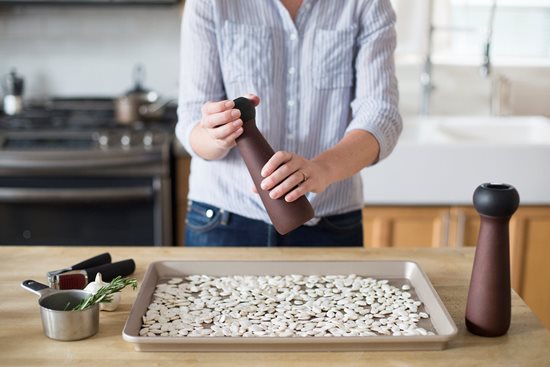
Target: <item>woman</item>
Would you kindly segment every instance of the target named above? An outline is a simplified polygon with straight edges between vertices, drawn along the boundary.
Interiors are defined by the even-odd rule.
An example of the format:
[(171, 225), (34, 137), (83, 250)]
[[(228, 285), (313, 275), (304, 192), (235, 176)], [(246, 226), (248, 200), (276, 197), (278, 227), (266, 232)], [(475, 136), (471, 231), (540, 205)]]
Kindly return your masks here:
[[(343, 2), (328, 0), (187, 0), (182, 27), (179, 120), (175, 133), (192, 157), (188, 216), (186, 226), (186, 246), (362, 246), (361, 210), (363, 197), (360, 170), (387, 157), (394, 148), (402, 128), (398, 107), (398, 95), (393, 58), (395, 46), (394, 13), (388, 0), (351, 0)], [(305, 194), (315, 210), (316, 218), (284, 236), (276, 234), (259, 196), (252, 189), (252, 180), (234, 143), (242, 132), (242, 120), (231, 99), (245, 95), (256, 104), (256, 120), (258, 127), (276, 152), (263, 168), (261, 189), (270, 191), (270, 197), (293, 201)]]

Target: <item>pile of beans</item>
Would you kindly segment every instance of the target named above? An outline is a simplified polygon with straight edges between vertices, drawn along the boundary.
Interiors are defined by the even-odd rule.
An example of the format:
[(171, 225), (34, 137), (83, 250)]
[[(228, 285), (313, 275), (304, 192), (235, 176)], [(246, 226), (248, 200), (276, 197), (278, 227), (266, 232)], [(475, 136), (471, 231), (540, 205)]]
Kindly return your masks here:
[(408, 283), (399, 287), (391, 285), (389, 280), (351, 275), (222, 276), (192, 275), (182, 278), (171, 278), (156, 286), (152, 302), (143, 318), (143, 324), (140, 332), (141, 336), (222, 337), (324, 337), (392, 335), (396, 336), (435, 335), (433, 331), (417, 326), (421, 320), (430, 318), (428, 314), (421, 311), (422, 303), (412, 297)]

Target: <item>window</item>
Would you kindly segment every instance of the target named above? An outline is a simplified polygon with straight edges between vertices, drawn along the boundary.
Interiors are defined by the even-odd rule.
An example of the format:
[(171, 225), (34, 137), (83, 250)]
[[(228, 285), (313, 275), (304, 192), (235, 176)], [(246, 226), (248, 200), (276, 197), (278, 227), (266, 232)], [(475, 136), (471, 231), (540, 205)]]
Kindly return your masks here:
[[(428, 48), (429, 20), (430, 4), (432, 8), (432, 23), (434, 27), (432, 51), (434, 62), (457, 64), (481, 64), (483, 57), (483, 50), (490, 34), (491, 14), (493, 7), (493, 0), (392, 0), (397, 16), (398, 48), (396, 54), (397, 61), (422, 60)], [(520, 64), (531, 63), (550, 65), (550, 0), (496, 0), (492, 25), (491, 50), (490, 48), (492, 62), (496, 64)]]

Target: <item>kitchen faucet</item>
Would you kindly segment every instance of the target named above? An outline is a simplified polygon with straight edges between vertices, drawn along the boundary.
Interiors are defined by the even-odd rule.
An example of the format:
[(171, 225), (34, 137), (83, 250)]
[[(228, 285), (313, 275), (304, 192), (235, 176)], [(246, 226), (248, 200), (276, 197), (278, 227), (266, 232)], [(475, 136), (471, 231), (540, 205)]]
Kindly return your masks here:
[[(428, 116), (430, 112), (431, 96), (434, 87), (432, 74), (433, 66), (432, 58), (433, 46), (433, 34), (436, 28), (433, 24), (433, 10), (434, 0), (428, 0), (428, 39), (423, 67), (420, 76), (421, 93), (420, 112), (420, 116)], [(483, 49), (483, 61), (480, 67), (480, 75), (485, 78), (489, 78), (491, 73), (491, 53), (492, 37), (494, 25), (494, 19), (496, 11), (497, 0), (492, 0), (490, 11), (486, 37)], [(491, 82), (490, 95), (490, 103), (489, 103), (491, 115), (493, 111), (492, 104), (494, 89)], [(450, 31), (465, 30), (469, 29), (448, 28), (444, 29)]]
[(491, 54), (490, 54), (492, 42), (492, 37), (494, 25), (494, 20), (496, 9), (496, 5), (497, 0), (493, 0), (492, 3), (489, 16), (489, 21), (487, 27), (487, 32), (486, 39), (484, 44), (483, 53), (483, 62), (480, 68), (480, 73), (482, 77), (489, 77), (491, 72)]
[(483, 62), (480, 68), (480, 75), (484, 78), (490, 79), (489, 96), (489, 111), (490, 115), (493, 115), (495, 111), (493, 100), (494, 100), (495, 85), (491, 80), (491, 54), (492, 38), (494, 26), (494, 21), (496, 10), (497, 0), (493, 0), (491, 6), (489, 16), (489, 20), (487, 26), (487, 30), (486, 37), (483, 49)]
[(432, 78), (432, 49), (433, 33), (435, 28), (432, 22), (433, 14), (433, 0), (428, 0), (428, 35), (425, 58), (422, 71), (420, 75), (421, 92), (420, 111), (420, 116), (428, 116), (430, 110), (431, 94), (434, 88)]

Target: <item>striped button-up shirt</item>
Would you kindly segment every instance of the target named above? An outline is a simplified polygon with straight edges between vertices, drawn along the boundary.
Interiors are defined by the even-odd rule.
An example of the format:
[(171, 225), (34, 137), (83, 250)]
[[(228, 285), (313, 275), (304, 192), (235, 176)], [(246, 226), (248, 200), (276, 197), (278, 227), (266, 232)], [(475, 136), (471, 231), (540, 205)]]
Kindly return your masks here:
[[(398, 110), (398, 92), (394, 69), (393, 53), (395, 46), (394, 13), (388, 0), (304, 0), (294, 21), (280, 0), (186, 0), (182, 25), (179, 114), (176, 135), (192, 156), (189, 199), (207, 203), (249, 218), (271, 222), (258, 195), (252, 192), (253, 182), (237, 149), (233, 148), (222, 160), (206, 161), (194, 153), (189, 142), (191, 130), (201, 118), (201, 108), (205, 102), (236, 98), (248, 93), (256, 94), (262, 99), (256, 110), (256, 124), (275, 151), (289, 151), (310, 159), (337, 144), (348, 131), (359, 129), (371, 132), (380, 144), (379, 161), (388, 156), (396, 144), (403, 125)], [(307, 195), (318, 217), (344, 213), (361, 208), (363, 199), (361, 176), (357, 174), (350, 178), (332, 184), (323, 193)]]

